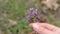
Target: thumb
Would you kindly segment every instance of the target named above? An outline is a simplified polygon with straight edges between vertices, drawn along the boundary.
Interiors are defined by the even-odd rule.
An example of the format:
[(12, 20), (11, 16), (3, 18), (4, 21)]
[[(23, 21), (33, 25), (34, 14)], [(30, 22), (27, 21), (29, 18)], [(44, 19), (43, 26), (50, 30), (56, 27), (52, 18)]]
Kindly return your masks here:
[(40, 26), (36, 23), (34, 23), (29, 25), (33, 28), (33, 30), (40, 34), (48, 34), (52, 32)]

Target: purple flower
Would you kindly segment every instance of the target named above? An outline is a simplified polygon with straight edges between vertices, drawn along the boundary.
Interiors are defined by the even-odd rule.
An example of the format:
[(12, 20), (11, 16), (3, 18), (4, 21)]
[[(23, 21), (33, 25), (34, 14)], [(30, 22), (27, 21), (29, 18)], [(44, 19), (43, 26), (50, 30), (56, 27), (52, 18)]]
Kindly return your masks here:
[(34, 8), (29, 8), (27, 11), (28, 14), (31, 15), (39, 15), (38, 10)]
[(29, 20), (30, 20), (32, 16), (30, 15), (29, 14), (26, 18)]
[(27, 11), (27, 15), (28, 14), (26, 18), (28, 18), (26, 19), (30, 21), (33, 20), (33, 22), (38, 21), (40, 21), (40, 14), (37, 9), (33, 8), (29, 8)]

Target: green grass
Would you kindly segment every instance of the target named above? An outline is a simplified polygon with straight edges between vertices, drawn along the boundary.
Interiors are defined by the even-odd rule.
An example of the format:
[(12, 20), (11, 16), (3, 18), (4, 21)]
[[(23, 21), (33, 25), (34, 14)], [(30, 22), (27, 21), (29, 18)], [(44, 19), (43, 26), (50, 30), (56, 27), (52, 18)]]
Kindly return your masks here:
[[(26, 0), (7, 0), (7, 2), (3, 1), (0, 3), (1, 7), (0, 5), (0, 18), (3, 18), (1, 19), (0, 20), (0, 30), (1, 30), (5, 33), (3, 34), (7, 34), (11, 32), (11, 33), (12, 34), (21, 34), (22, 30), (25, 29), (25, 33), (26, 34), (26, 32), (30, 32), (32, 30), (28, 27), (29, 23), (26, 19), (25, 16), (25, 14), (27, 9), (31, 7), (34, 7), (38, 9), (40, 8), (39, 4), (38, 4), (40, 0), (35, 0), (35, 2), (34, 3), (30, 3), (26, 5)], [(9, 24), (8, 19), (10, 19), (17, 22), (17, 24), (12, 26), (7, 25)], [(52, 19), (49, 17), (48, 16), (47, 22), (48, 22), (57, 26), (60, 26), (59, 24), (60, 22), (56, 23), (52, 23)], [(2, 15), (4, 14), (7, 14), (7, 16)], [(34, 5), (37, 4), (37, 6)], [(10, 32), (8, 32), (9, 30)], [(12, 21), (12, 23), (13, 23), (13, 22)]]

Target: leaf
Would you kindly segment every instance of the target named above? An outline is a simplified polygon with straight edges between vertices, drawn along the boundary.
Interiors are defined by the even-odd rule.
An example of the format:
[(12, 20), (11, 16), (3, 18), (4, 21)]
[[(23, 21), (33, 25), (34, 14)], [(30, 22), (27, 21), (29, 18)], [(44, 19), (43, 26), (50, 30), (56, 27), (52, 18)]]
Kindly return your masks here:
[(48, 7), (48, 8), (56, 10), (59, 6), (57, 2), (59, 0), (42, 0), (42, 2), (40, 2)]

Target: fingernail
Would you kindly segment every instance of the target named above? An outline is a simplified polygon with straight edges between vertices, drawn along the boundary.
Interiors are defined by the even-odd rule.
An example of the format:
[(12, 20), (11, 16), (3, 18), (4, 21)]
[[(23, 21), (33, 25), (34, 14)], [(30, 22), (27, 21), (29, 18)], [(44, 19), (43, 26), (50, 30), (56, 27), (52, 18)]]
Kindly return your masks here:
[(33, 28), (35, 29), (39, 29), (39, 28), (38, 24), (34, 23), (36, 24), (33, 24)]

